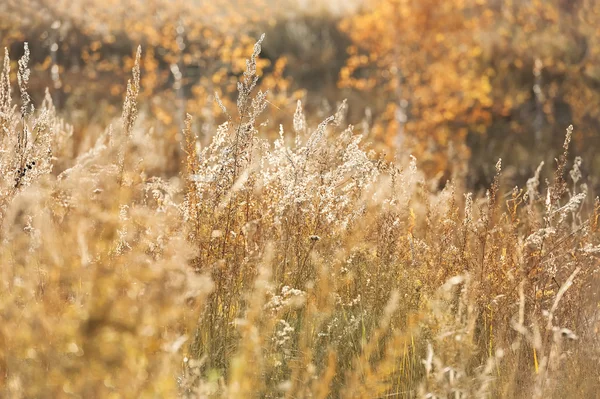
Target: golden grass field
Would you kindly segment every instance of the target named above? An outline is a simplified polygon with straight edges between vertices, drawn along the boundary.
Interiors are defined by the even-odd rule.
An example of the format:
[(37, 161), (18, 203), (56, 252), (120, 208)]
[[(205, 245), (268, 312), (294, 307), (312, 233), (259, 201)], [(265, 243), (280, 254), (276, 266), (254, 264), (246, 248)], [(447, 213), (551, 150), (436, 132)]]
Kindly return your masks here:
[[(571, 147), (578, 126), (561, 126), (565, 139), (554, 164), (542, 164), (521, 187), (506, 184), (502, 159), (487, 159), (495, 174), (487, 189), (471, 192), (465, 181), (471, 170), (459, 163), (442, 180), (420, 170), (419, 160), (403, 150), (383, 150), (369, 141), (369, 123), (349, 124), (346, 100), (321, 116), (294, 99), (290, 116), (267, 120), (277, 109), (260, 72), (262, 36), (245, 55), (247, 60), (233, 99), (216, 97), (214, 106), (181, 115), (182, 129), (167, 137), (156, 127), (160, 115), (140, 99), (144, 91), (143, 45), (133, 57), (120, 118), (88, 128), (74, 145), (73, 110), (56, 110), (52, 90), (32, 94), (28, 44), (17, 61), (5, 53), (0, 83), (0, 398), (595, 398), (600, 390), (599, 302), (600, 202), (583, 178), (583, 161)], [(208, 109), (218, 121), (208, 136), (198, 137)]]

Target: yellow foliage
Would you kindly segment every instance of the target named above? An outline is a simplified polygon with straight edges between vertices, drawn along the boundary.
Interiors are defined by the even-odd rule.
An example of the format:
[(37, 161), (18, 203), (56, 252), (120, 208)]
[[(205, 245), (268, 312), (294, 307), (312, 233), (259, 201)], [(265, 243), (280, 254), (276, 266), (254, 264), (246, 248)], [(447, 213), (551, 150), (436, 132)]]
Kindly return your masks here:
[[(378, 96), (393, 105), (395, 111), (386, 110), (377, 115), (379, 141), (386, 143), (404, 143), (418, 158), (429, 157), (436, 159), (434, 171), (448, 168), (446, 153), (448, 141), (454, 142), (454, 149), (464, 149), (464, 134), (458, 132), (466, 128), (470, 132), (485, 132), (495, 117), (518, 119), (521, 108), (533, 105), (542, 112), (529, 118), (548, 121), (546, 126), (555, 124), (556, 103), (566, 102), (572, 113), (572, 122), (590, 132), (600, 121), (600, 94), (596, 88), (600, 80), (597, 66), (600, 61), (600, 7), (597, 2), (552, 0), (529, 2), (513, 1), (501, 6), (478, 0), (420, 0), (367, 0), (365, 11), (342, 20), (340, 27), (353, 40), (347, 51), (349, 59), (340, 73), (339, 86), (364, 90), (376, 90)], [(434, 149), (434, 154), (419, 153), (418, 148)], [(523, 128), (512, 124), (513, 130), (522, 132)], [(427, 141), (434, 142), (434, 146), (422, 146)], [(445, 140), (442, 131), (449, 133), (449, 140)]]
[[(467, 16), (477, 13), (479, 5), (472, 1), (446, 1), (426, 0), (417, 2), (401, 0), (377, 0), (370, 3), (371, 7), (365, 13), (353, 16), (342, 22), (341, 28), (348, 33), (354, 43), (348, 52), (350, 57), (340, 76), (340, 85), (364, 89), (378, 87), (388, 93), (395, 110), (386, 112), (379, 122), (384, 126), (380, 133), (386, 136), (406, 135), (409, 141), (426, 141), (430, 138), (447, 148), (445, 134), (439, 134), (443, 126), (481, 123), (485, 108), (490, 106), (490, 83), (485, 77), (476, 78), (483, 52), (474, 34), (480, 27), (480, 20)], [(410, 107), (410, 116), (408, 124), (399, 119), (397, 109)], [(437, 162), (435, 169), (445, 168), (445, 154)], [(370, 71), (367, 77), (356, 77), (364, 67)], [(401, 106), (406, 100), (407, 106)], [(414, 154), (418, 157), (425, 154)]]

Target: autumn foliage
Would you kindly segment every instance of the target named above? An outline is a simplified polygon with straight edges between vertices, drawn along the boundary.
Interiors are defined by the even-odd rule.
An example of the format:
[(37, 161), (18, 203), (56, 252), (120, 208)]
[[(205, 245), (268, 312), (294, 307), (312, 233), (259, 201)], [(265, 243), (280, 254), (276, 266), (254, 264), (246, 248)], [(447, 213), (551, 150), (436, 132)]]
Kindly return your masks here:
[[(595, 1), (507, 1), (455, 0), (445, 1), (373, 0), (365, 3), (363, 11), (344, 20), (339, 27), (353, 39), (346, 67), (340, 71), (340, 85), (353, 87), (369, 93), (378, 93), (377, 134), (388, 146), (399, 145), (411, 151), (424, 163), (425, 170), (435, 171), (448, 168), (448, 146), (453, 143), (453, 153), (465, 151), (465, 143), (469, 146), (478, 167), (491, 149), (512, 159), (523, 159), (515, 154), (533, 145), (545, 151), (561, 142), (557, 124), (574, 122), (583, 129), (575, 137), (577, 148), (584, 150), (583, 143), (595, 139), (600, 97), (597, 87), (600, 75), (597, 69), (599, 4)], [(590, 161), (596, 154), (585, 152)], [(544, 157), (536, 156), (537, 163)]]

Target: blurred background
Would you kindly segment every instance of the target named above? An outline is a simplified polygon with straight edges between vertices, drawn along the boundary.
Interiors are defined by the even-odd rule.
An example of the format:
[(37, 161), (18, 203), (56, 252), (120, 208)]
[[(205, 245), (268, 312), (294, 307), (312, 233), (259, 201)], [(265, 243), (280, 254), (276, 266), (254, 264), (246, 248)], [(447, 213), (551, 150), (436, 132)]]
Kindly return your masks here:
[[(290, 127), (298, 98), (302, 100), (311, 125), (332, 113), (343, 99), (349, 100), (348, 120), (364, 133), (373, 147), (391, 157), (400, 154), (415, 154), (420, 168), (433, 178), (461, 178), (470, 189), (480, 190), (491, 182), (497, 158), (502, 157), (507, 183), (523, 185), (543, 160), (551, 174), (568, 125), (574, 124), (574, 153), (582, 156), (585, 175), (600, 171), (600, 156), (596, 151), (600, 136), (600, 0), (210, 0), (3, 0), (0, 4), (0, 45), (8, 49), (14, 61), (23, 54), (23, 42), (28, 41), (32, 56), (31, 90), (38, 105), (47, 86), (58, 109), (74, 127), (74, 148), (89, 146), (93, 129), (103, 129), (119, 116), (136, 46), (142, 45), (142, 120), (171, 146), (174, 158), (178, 153), (178, 136), (186, 111), (194, 115), (194, 128), (205, 141), (225, 118), (214, 100), (216, 92), (231, 111), (235, 102), (236, 85), (257, 37), (266, 32), (259, 69), (261, 89), (270, 89), (269, 107), (265, 115), (265, 134), (277, 134), (280, 123)], [(598, 181), (587, 181), (598, 192)]]

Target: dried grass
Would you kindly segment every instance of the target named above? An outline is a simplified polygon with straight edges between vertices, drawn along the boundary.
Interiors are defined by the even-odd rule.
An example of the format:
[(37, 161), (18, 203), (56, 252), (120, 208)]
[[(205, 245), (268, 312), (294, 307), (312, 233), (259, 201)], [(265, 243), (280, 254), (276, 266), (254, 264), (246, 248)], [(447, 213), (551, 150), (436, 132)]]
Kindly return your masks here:
[(164, 142), (151, 133), (151, 116), (137, 113), (136, 94), (139, 90), (139, 51), (124, 106), (121, 130), (106, 129), (87, 149), (75, 153), (69, 145), (70, 129), (57, 115), (49, 96), (39, 109), (33, 111), (27, 92), (27, 55), (19, 63), (20, 113), (12, 102), (8, 54), (0, 80), (0, 263), (0, 396), (13, 398), (76, 397), (284, 397), (288, 398), (367, 397), (592, 397), (599, 391), (597, 278), (600, 201), (591, 202), (586, 186), (579, 184), (581, 159), (577, 159), (571, 172), (572, 188), (565, 183), (571, 126), (553, 183), (540, 184), (538, 170), (525, 189), (515, 188), (504, 194), (500, 161), (493, 184), (484, 197), (462, 192), (460, 180), (439, 191), (419, 171), (414, 157), (388, 162), (367, 147), (352, 126), (344, 126), (345, 105), (316, 127), (308, 126), (300, 102), (287, 127), (280, 126), (278, 140), (267, 141), (269, 125), (261, 120), (268, 94), (255, 91), (258, 41), (239, 86), (238, 113), (218, 128), (208, 146), (200, 148), (191, 114), (186, 117), (182, 147), (185, 155), (178, 178), (161, 175)]

